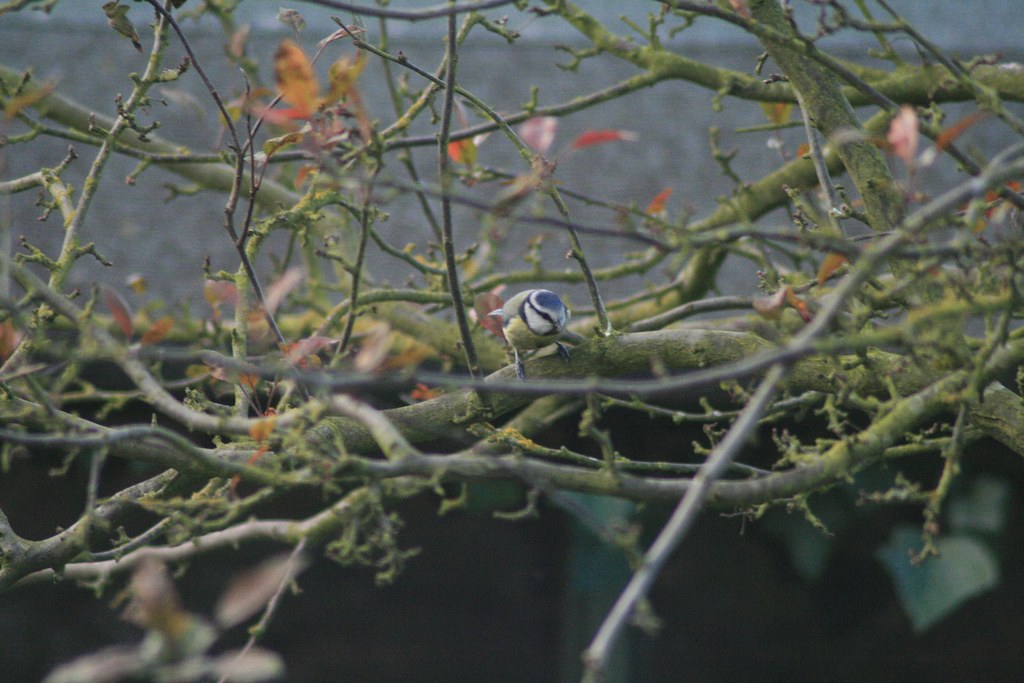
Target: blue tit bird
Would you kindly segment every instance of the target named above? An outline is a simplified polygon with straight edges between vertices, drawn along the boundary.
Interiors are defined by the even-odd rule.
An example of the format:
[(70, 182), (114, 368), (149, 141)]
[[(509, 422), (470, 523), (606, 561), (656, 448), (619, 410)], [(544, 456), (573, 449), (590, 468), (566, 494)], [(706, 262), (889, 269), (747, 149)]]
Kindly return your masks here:
[(521, 380), (525, 380), (525, 370), (520, 357), (520, 351), (538, 349), (554, 343), (563, 359), (569, 361), (569, 350), (556, 340), (562, 335), (570, 318), (570, 312), (558, 295), (546, 289), (530, 289), (516, 294), (504, 303), (503, 307), (490, 312), (489, 316), (502, 316), (502, 329), (506, 340), (513, 350), (517, 377)]

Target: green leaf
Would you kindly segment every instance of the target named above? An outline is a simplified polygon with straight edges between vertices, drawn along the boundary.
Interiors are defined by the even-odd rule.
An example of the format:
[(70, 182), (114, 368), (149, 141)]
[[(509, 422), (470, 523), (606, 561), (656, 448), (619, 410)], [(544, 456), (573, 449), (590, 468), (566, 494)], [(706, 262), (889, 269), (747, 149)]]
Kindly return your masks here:
[(929, 558), (919, 565), (911, 565), (909, 550), (920, 545), (920, 528), (913, 525), (902, 525), (894, 530), (887, 545), (878, 550), (877, 556), (893, 578), (898, 596), (916, 631), (925, 631), (969, 599), (994, 587), (999, 581), (998, 561), (985, 543), (969, 536), (956, 534), (940, 538), (935, 542), (940, 556)]
[(1008, 481), (991, 476), (979, 476), (972, 484), (968, 491), (951, 499), (947, 504), (949, 524), (953, 530), (995, 535), (1001, 533), (1005, 525), (1011, 498), (1011, 486)]

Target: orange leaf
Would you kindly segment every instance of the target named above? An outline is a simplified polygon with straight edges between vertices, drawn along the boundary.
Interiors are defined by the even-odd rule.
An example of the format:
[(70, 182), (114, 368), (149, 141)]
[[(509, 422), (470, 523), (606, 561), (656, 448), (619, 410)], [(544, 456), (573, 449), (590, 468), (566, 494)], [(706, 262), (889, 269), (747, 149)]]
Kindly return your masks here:
[(646, 213), (653, 216), (661, 216), (666, 213), (665, 204), (672, 194), (674, 188), (668, 187), (661, 191), (654, 197), (645, 210)]
[(781, 126), (789, 122), (793, 108), (793, 104), (789, 102), (761, 102), (760, 106), (768, 121), (773, 124)]
[(23, 336), (21, 332), (16, 329), (12, 320), (8, 319), (0, 323), (0, 360), (6, 360), (11, 355)]
[(981, 110), (977, 110), (965, 116), (952, 125), (942, 130), (935, 139), (935, 146), (940, 151), (944, 150), (947, 146), (953, 142), (971, 126), (987, 116), (988, 112)]
[(639, 136), (634, 132), (625, 130), (609, 129), (586, 131), (573, 140), (571, 147), (573, 149), (580, 149), (591, 146), (621, 141), (637, 141)]
[(823, 259), (817, 275), (817, 283), (819, 287), (824, 285), (830, 278), (843, 264), (848, 263), (848, 258), (843, 254), (835, 252), (831, 252)]
[(130, 340), (133, 336), (134, 328), (132, 320), (132, 313), (128, 304), (118, 292), (109, 286), (103, 285), (101, 288), (103, 302), (110, 312), (115, 322), (126, 339)]
[(140, 344), (144, 346), (158, 343), (164, 339), (173, 326), (174, 319), (170, 317), (163, 317), (152, 324), (143, 334), (140, 340)]
[(457, 163), (461, 163), (471, 167), (475, 163), (477, 156), (477, 148), (472, 138), (467, 138), (449, 143), (447, 152), (450, 158)]
[(316, 110), (319, 104), (319, 86), (310, 61), (300, 46), (290, 40), (283, 40), (275, 54), (274, 66), (277, 88), (284, 101), (294, 106), (298, 112), (303, 112), (305, 117), (311, 116)]
[(276, 425), (276, 417), (272, 416), (257, 421), (253, 423), (249, 430), (250, 437), (256, 441), (261, 443), (266, 441), (273, 432)]
[(308, 164), (300, 167), (296, 172), (293, 184), (296, 189), (300, 188), (308, 178), (318, 170), (316, 166)]
[(442, 392), (438, 389), (431, 389), (425, 384), (421, 383), (417, 383), (414, 389), (410, 392), (410, 396), (413, 400), (423, 402), (438, 397)]
[(890, 123), (887, 135), (887, 140), (890, 150), (908, 166), (912, 165), (917, 151), (919, 135), (919, 124), (917, 114), (913, 107), (904, 105)]
[(785, 289), (785, 295), (786, 303), (792, 307), (797, 311), (804, 322), (810, 322), (811, 316), (809, 309), (806, 303), (796, 295), (792, 288), (787, 286)]

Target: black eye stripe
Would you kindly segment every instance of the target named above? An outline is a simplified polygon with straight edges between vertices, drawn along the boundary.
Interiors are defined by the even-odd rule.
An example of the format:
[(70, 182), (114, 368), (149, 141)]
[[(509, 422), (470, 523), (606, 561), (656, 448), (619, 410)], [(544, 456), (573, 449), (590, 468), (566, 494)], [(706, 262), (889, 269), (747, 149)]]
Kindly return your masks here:
[(533, 312), (555, 327), (558, 325), (548, 311), (538, 308), (529, 298), (524, 302), (521, 314), (525, 321), (525, 307), (528, 305)]

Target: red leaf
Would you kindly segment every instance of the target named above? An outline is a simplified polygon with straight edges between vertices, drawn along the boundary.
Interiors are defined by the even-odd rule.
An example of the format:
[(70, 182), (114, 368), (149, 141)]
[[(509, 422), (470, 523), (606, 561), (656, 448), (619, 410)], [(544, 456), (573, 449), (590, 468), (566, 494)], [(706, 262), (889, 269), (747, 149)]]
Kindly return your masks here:
[(417, 383), (414, 389), (410, 393), (410, 398), (420, 402), (433, 399), (441, 395), (441, 389), (432, 389), (423, 383)]
[(580, 149), (591, 146), (621, 141), (634, 141), (638, 140), (638, 135), (634, 132), (625, 130), (609, 129), (597, 130), (587, 131), (575, 138), (571, 145), (571, 149)]
[(143, 334), (140, 340), (140, 344), (144, 346), (158, 343), (164, 339), (173, 327), (174, 319), (170, 317), (163, 317), (152, 324)]
[(546, 153), (551, 147), (554, 141), (559, 121), (556, 117), (546, 116), (548, 117), (535, 117), (527, 120), (519, 127), (519, 133), (524, 143), (540, 154)]
[(451, 159), (456, 162), (471, 166), (475, 163), (477, 156), (477, 150), (475, 142), (472, 138), (468, 138), (451, 142), (448, 144), (448, 154)]
[(115, 322), (126, 339), (130, 340), (133, 336), (134, 328), (132, 320), (132, 313), (128, 304), (120, 294), (109, 286), (103, 285), (101, 288), (103, 302), (110, 312)]
[(502, 308), (504, 302), (500, 296), (492, 292), (483, 292), (478, 294), (474, 298), (474, 311), (478, 320), (482, 327), (504, 341), (503, 324), (502, 316), (491, 316), (491, 312)]
[(654, 197), (645, 210), (646, 213), (653, 216), (660, 216), (664, 215), (666, 211), (665, 206), (666, 201), (669, 199), (673, 192), (673, 188), (667, 187), (661, 191)]

